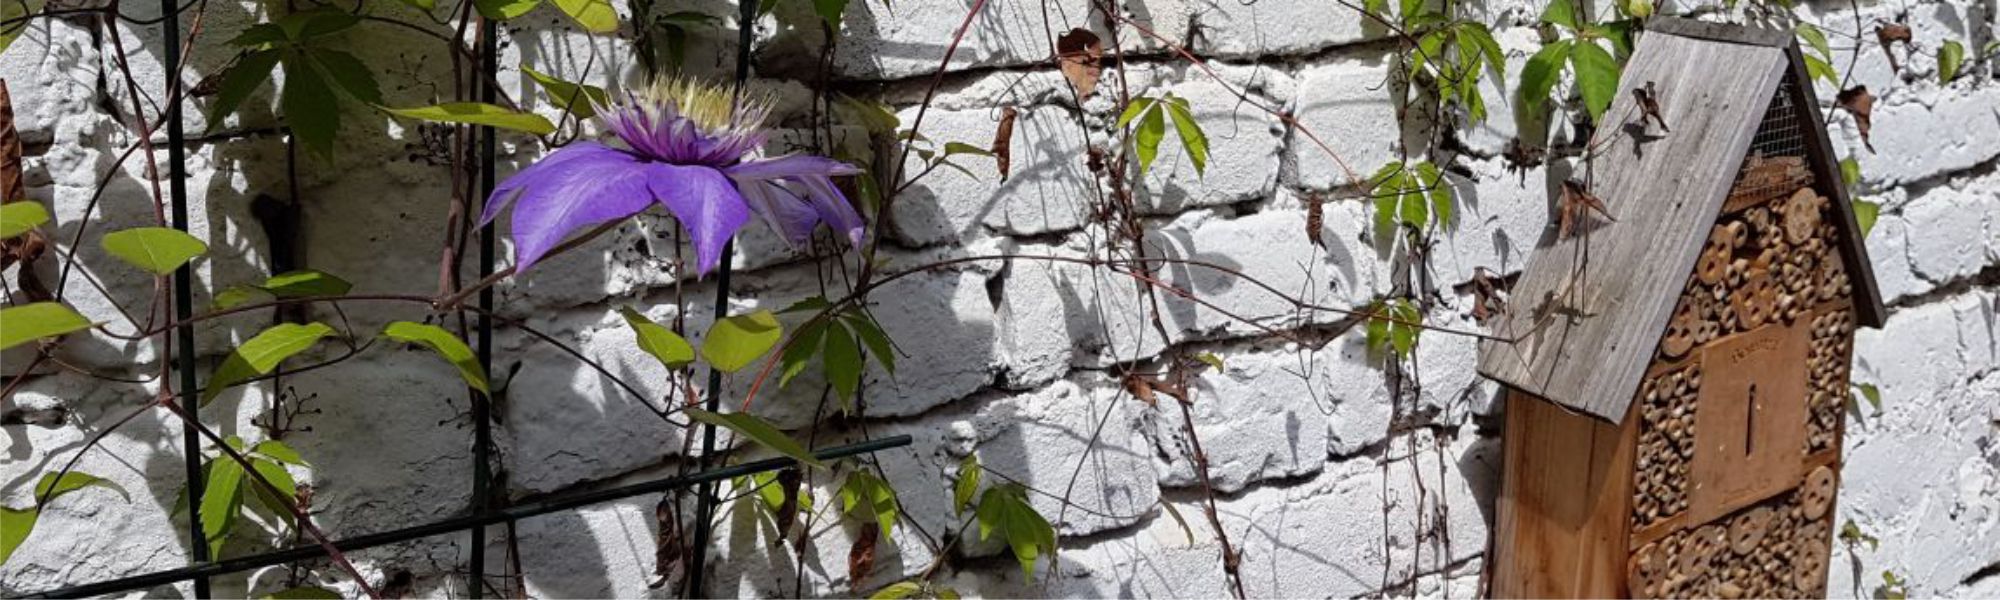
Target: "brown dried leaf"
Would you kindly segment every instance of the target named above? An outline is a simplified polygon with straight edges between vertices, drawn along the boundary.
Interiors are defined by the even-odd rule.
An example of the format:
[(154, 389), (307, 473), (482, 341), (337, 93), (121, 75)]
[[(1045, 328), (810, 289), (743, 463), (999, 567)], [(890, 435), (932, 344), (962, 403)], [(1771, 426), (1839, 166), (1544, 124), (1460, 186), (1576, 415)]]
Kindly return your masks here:
[(1123, 378), (1123, 383), (1127, 390), (1138, 399), (1150, 406), (1157, 406), (1153, 382), (1141, 374), (1135, 373), (1127, 373)]
[(1001, 180), (1005, 181), (1009, 175), (1011, 163), (1011, 141), (1018, 112), (1014, 107), (1004, 107), (990, 151), (995, 155), (997, 169)]
[(1893, 72), (1900, 74), (1900, 66), (1897, 58), (1892, 49), (1892, 45), (1896, 42), (1902, 42), (1906, 47), (1913, 42), (1912, 31), (1909, 26), (1899, 23), (1882, 22), (1878, 25), (1877, 34), (1878, 40), (1888, 58)]
[(1875, 153), (1870, 136), (1872, 107), (1874, 98), (1865, 85), (1841, 91), (1836, 98), (1836, 105), (1854, 115), (1857, 127), (1864, 145), (1871, 153)]
[(1087, 99), (1093, 94), (1101, 73), (1102, 43), (1099, 36), (1086, 29), (1076, 28), (1057, 39), (1057, 56), (1061, 72), (1076, 89), (1078, 99)]
[(1305, 198), (1307, 211), (1306, 228), (1306, 235), (1309, 241), (1316, 247), (1325, 248), (1322, 236), (1323, 222), (1323, 206), (1324, 200), (1318, 193), (1310, 193)]
[(1478, 323), (1483, 324), (1494, 315), (1506, 311), (1506, 302), (1502, 293), (1509, 291), (1520, 275), (1519, 271), (1497, 277), (1489, 270), (1484, 267), (1477, 267), (1469, 280), (1452, 286), (1455, 293), (1472, 295), (1474, 299), (1472, 315)]
[[(18, 133), (10, 93), (4, 80), (0, 80), (0, 203), (34, 202), (26, 197), (23, 174), (23, 147)], [(51, 300), (53, 296), (42, 282), (35, 263), (44, 254), (47, 244), (40, 231), (31, 230), (22, 235), (0, 242), (0, 271), (18, 263), (22, 265), (15, 277), (18, 290), (28, 301), (35, 302)]]
[(1609, 221), (1616, 222), (1616, 218), (1609, 214), (1602, 200), (1594, 195), (1581, 182), (1571, 179), (1563, 182), (1563, 191), (1560, 201), (1559, 239), (1566, 239), (1579, 230), (1582, 220), (1588, 217), (1588, 213), (1594, 211)]
[(657, 579), (649, 584), (649, 588), (659, 588), (665, 585), (677, 570), (683, 558), (683, 549), (679, 524), (672, 495), (662, 497), (656, 505), (655, 518), (657, 527), (655, 563), (654, 575)]
[(870, 525), (861, 527), (850, 551), (848, 562), (851, 591), (858, 596), (862, 592), (867, 578), (873, 569), (877, 544), (879, 540), (879, 528)]
[(1636, 87), (1632, 90), (1642, 109), (1642, 119), (1651, 118), (1665, 131), (1672, 131), (1667, 125), (1661, 113), (1655, 81), (1647, 81), (1643, 87)]

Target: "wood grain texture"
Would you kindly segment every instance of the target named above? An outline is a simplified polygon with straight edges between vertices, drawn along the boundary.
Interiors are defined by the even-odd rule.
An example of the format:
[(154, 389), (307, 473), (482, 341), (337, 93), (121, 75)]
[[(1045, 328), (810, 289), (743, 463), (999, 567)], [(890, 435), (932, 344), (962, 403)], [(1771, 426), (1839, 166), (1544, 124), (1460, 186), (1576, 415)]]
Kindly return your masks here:
[(1616, 426), (1513, 390), (1509, 392), (1504, 443), (1503, 480), (1494, 539), (1493, 598), (1624, 597), (1628, 553), (1627, 536), (1633, 456), (1637, 425)]
[[(1594, 146), (1600, 149), (1589, 165), (1593, 190), (1608, 206), (1616, 222), (1598, 222), (1566, 240), (1546, 231), (1496, 328), (1497, 336), (1515, 341), (1482, 343), (1480, 373), (1520, 390), (1614, 423), (1622, 420), (1718, 212), (1736, 176), (1755, 131), (1788, 64), (1784, 51), (1773, 47), (1724, 43), (1655, 32), (1646, 35), (1626, 68), (1617, 98), (1608, 110)], [(1646, 131), (1631, 89), (1653, 83), (1670, 132)]]
[(1646, 24), (1646, 31), (1666, 33), (1683, 37), (1771, 47), (1786, 47), (1792, 43), (1793, 33), (1786, 29), (1748, 27), (1667, 16), (1649, 18)]

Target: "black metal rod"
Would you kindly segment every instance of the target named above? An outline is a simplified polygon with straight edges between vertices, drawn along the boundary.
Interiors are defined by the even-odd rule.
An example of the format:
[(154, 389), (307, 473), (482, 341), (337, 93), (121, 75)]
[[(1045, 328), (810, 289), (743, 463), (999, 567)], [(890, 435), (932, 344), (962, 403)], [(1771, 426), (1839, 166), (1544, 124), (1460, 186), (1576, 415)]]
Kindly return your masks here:
[[(697, 508), (695, 512), (692, 554), (684, 597), (693, 598), (705, 597), (706, 558), (712, 533), (710, 524), (717, 500), (715, 485), (710, 484), (697, 487)], [(740, 94), (750, 74), (750, 60), (759, 0), (739, 0), (739, 45), (735, 70), (736, 93)], [(724, 245), (717, 283), (713, 316), (718, 321), (727, 316), (733, 246), (733, 240)], [(722, 387), (720, 370), (710, 368), (705, 409), (711, 412), (718, 411)], [(702, 429), (703, 438), (700, 459), (705, 468), (714, 451), (715, 425), (705, 424)]]
[[(167, 89), (164, 119), (167, 129), (167, 165), (165, 177), (168, 183), (171, 225), (182, 232), (189, 229), (185, 175), (184, 136), (179, 78), (181, 47), (178, 13), (181, 8), (176, 0), (161, 0), (163, 50), (162, 57)], [(192, 561), (199, 563), (209, 560), (209, 547), (200, 511), (204, 489), (199, 416), (198, 409), (187, 411), (183, 428), (183, 447), (189, 511), (189, 544)], [(196, 352), (193, 328), (189, 320), (192, 315), (192, 290), (193, 272), (191, 264), (183, 264), (176, 270), (173, 280), (173, 308), (178, 325), (172, 336), (174, 343), (178, 384), (182, 390), (195, 390), (198, 384), (195, 370)], [(193, 582), (195, 597), (212, 597), (207, 577), (196, 577)]]
[[(472, 418), (474, 424), (472, 502), (472, 513), (481, 515), (490, 509), (491, 457), (490, 399), (476, 391), (469, 390)], [(495, 89), (489, 82), (496, 80), (498, 59), (496, 22), (481, 16), (480, 69), (485, 76), (480, 79), (478, 96), (482, 102), (494, 103)], [(490, 316), (493, 300), (492, 285), (478, 292), (478, 304), (476, 352), (484, 373), (493, 374), (491, 345), (492, 325)], [(483, 201), (492, 194), (495, 186), (496, 136), (494, 127), (477, 127), (480, 135), (480, 191), (479, 200)], [(470, 598), (482, 598), (485, 586), (485, 568), (486, 532), (482, 526), (471, 529), (469, 564)], [(494, 227), (489, 223), (479, 231), (479, 274), (482, 281), (493, 272), (495, 259)]]
[[(489, 512), (444, 520), (408, 528), (332, 541), (330, 545), (345, 553), (548, 514), (645, 494), (663, 492), (692, 485), (707, 484), (750, 474), (781, 469), (798, 464), (795, 459), (779, 457), (641, 483), (532, 501)], [(261, 554), (200, 563), (175, 569), (37, 593), (23, 597), (73, 598), (104, 595), (149, 588), (202, 577), (242, 571), (325, 556), (327, 550), (322, 545), (310, 544)], [(813, 455), (822, 460), (832, 460), (910, 445), (912, 439), (906, 434), (819, 450)]]

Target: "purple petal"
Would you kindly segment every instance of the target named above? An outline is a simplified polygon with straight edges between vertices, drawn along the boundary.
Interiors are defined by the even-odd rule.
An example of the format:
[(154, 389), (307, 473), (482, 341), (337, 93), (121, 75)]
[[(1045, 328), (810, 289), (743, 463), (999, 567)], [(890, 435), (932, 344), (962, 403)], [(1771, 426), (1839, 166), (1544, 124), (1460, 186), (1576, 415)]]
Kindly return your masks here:
[(819, 222), (819, 216), (809, 205), (794, 192), (775, 182), (738, 182), (738, 188), (753, 212), (760, 216), (772, 230), (780, 236), (790, 248), (796, 249), (806, 243)]
[(821, 220), (826, 223), (839, 235), (844, 235), (852, 247), (859, 248), (863, 245), (864, 225), (862, 219), (842, 193), (834, 186), (829, 178), (822, 176), (805, 176), (795, 178), (806, 186), (812, 207), (818, 212)]
[(650, 205), (655, 192), (649, 190), (652, 169), (632, 155), (594, 143), (583, 142), (564, 147), (518, 173), (496, 188), (482, 216), (482, 222), (490, 222), (510, 198), (516, 204), (511, 223), (518, 271), (524, 272), (571, 233), (581, 228), (631, 216), (644, 210)]
[(791, 177), (849, 175), (859, 174), (862, 170), (846, 163), (822, 157), (806, 155), (789, 155), (780, 157), (756, 160), (731, 166), (726, 169), (729, 175), (739, 180), (768, 180)]
[(696, 253), (698, 273), (705, 275), (719, 264), (723, 247), (749, 219), (749, 210), (742, 195), (720, 171), (706, 166), (684, 166), (661, 163), (646, 163), (643, 174), (653, 197), (671, 211), (687, 230)]

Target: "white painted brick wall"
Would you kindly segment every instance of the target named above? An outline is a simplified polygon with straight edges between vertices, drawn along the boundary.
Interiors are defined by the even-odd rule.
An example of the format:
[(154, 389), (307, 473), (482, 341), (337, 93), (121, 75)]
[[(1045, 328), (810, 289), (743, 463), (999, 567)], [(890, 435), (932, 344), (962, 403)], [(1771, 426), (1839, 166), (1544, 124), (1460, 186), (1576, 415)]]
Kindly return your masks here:
[[(1104, 368), (1156, 356), (1170, 343), (1220, 356), (1227, 367), (1198, 377), (1192, 416), (1211, 461), (1221, 522), (1243, 555), (1242, 579), (1251, 596), (1475, 595), (1498, 482), (1495, 387), (1474, 376), (1472, 341), (1431, 333), (1417, 352), (1421, 393), (1394, 408), (1387, 377), (1353, 334), (1315, 350), (1269, 338), (1205, 305), (1165, 298), (1166, 341), (1139, 318), (1131, 281), (1079, 266), (1020, 259), (911, 277), (876, 292), (876, 313), (906, 354), (896, 375), (868, 374), (869, 435), (912, 434), (915, 445), (878, 455), (914, 524), (935, 535), (953, 529), (949, 474), (972, 451), (993, 471), (1048, 490), (1071, 488), (1074, 508), (1034, 496), (1064, 537), (1055, 572), (1028, 582), (998, 544), (972, 541), (936, 581), (986, 596), (1223, 596), (1228, 591), (1176, 406), (1133, 401)], [(1899, 76), (1867, 37), (1852, 77), (1878, 94), (1871, 154), (1845, 113), (1831, 119), (1836, 148), (1861, 160), (1865, 194), (1885, 207), (1868, 244), (1892, 315), (1886, 329), (1861, 334), (1855, 378), (1880, 385), (1884, 403), (1851, 419), (1840, 511), (1882, 544), (1835, 552), (1830, 594), (1868, 596), (1885, 568), (1907, 576), (1916, 595), (2000, 596), (2000, 340), (1994, 303), (2000, 265), (2000, 88), (1990, 65), (1948, 87), (1935, 83), (1935, 60), (1918, 55)], [(1089, 256), (1107, 233), (1087, 224), (1095, 193), (1085, 149), (1108, 141), (1119, 108), (1103, 93), (1077, 107), (1046, 59), (1051, 35), (1079, 26), (1107, 33), (1083, 0), (990, 3), (972, 26), (922, 127), (931, 140), (987, 143), (1003, 106), (1019, 107), (1011, 177), (1002, 183), (990, 162), (966, 161), (973, 177), (944, 169), (912, 186), (894, 208), (890, 267), (974, 254)], [(1324, 250), (1306, 242), (1303, 195), (1344, 182), (1344, 169), (1304, 137), (1126, 28), (1126, 71), (1106, 70), (1106, 91), (1121, 74), (1136, 92), (1170, 91), (1190, 100), (1216, 151), (1204, 177), (1171, 142), (1137, 194), (1153, 220), (1149, 252), (1224, 264), (1315, 303), (1352, 307), (1388, 291), (1390, 270), (1369, 226), (1372, 207), (1350, 200), (1325, 206)], [(383, 347), (344, 365), (287, 379), (314, 407), (291, 440), (311, 462), (321, 526), (338, 535), (384, 530), (458, 513), (469, 495), (469, 436), (462, 385), (429, 356)], [(1129, 16), (1178, 41), (1193, 27), (1222, 79), (1254, 101), (1292, 113), (1364, 175), (1424, 133), (1398, 124), (1386, 79), (1386, 33), (1332, 0), (1126, 0)], [(445, 169), (422, 160), (413, 124), (349, 112), (335, 158), (299, 162), (307, 265), (356, 280), (359, 292), (424, 292), (434, 286)], [(603, 377), (520, 331), (500, 331), (499, 365), (521, 362), (496, 433), (515, 497), (663, 475), (680, 460), (681, 437)], [(174, 512), (183, 481), (178, 423), (152, 412), (113, 433), (79, 467), (117, 482), (131, 497), (93, 490), (62, 499), (0, 574), (0, 592), (17, 593), (176, 566), (187, 560)], [(98, 87), (123, 90), (112, 61), (80, 21), (39, 20), (0, 61), (27, 144), (30, 195), (53, 206), (62, 245), (77, 231), (95, 186), (133, 139)], [(669, 319), (677, 284), (690, 297), (689, 329), (705, 329), (713, 281), (677, 281), (662, 269), (673, 222), (650, 215), (498, 289), (507, 313), (561, 338), (657, 399), (667, 375), (637, 349), (614, 308), (627, 305)], [(1508, 91), (1538, 39), (1530, 24), (1541, 3), (1500, 0), (1470, 7), (1510, 51), (1508, 82), (1484, 84), (1492, 121), (1459, 133), (1469, 151), (1449, 178), (1461, 201), (1455, 229), (1433, 251), (1438, 283), (1465, 281), (1476, 268), (1517, 271), (1551, 223), (1549, 172), (1512, 173), (1498, 156), (1518, 129)], [(810, 67), (820, 30), (762, 23), (758, 86), (777, 93), (789, 126), (802, 125), (810, 78), (881, 92), (908, 125), (966, 2), (854, 2), (829, 73)], [(637, 498), (519, 523), (521, 559), (531, 593), (551, 597), (652, 595), (652, 498)], [(215, 289), (265, 272), (267, 240), (247, 207), (256, 194), (286, 195), (282, 139), (255, 132), (193, 148), (189, 158), (194, 228), (213, 248), (196, 270)], [(0, 406), (68, 409), (61, 426), (6, 426), (0, 501), (23, 505), (35, 480), (149, 395), (150, 386), (108, 384), (53, 369)], [(718, 594), (850, 594), (845, 557), (856, 526), (826, 527), (797, 559), (742, 512), (727, 512), (715, 557)], [(628, 42), (582, 36), (547, 8), (509, 25), (501, 59), (604, 85), (638, 81)], [(811, 273), (768, 235), (751, 232), (740, 245), (734, 311), (780, 307), (819, 291)], [(1292, 331), (1335, 323), (1340, 314), (1304, 312), (1252, 285), (1193, 269), (1169, 269), (1166, 279), (1261, 325)], [(408, 569), (426, 596), (460, 595), (466, 538), (445, 537), (354, 554), (371, 578)], [(434, 39), (378, 28), (358, 51), (389, 82), (442, 80), (449, 69)], [(92, 318), (120, 322), (112, 300), (137, 307), (152, 283), (106, 258), (91, 234), (77, 247), (83, 270), (111, 292), (72, 284), (70, 300)], [(1929, 51), (1947, 37), (1981, 43), (1995, 36), (1992, 3), (1950, 0), (1907, 6), (1917, 41)], [(100, 335), (66, 342), (61, 358), (94, 371), (133, 376), (158, 370), (152, 349)], [(132, 159), (113, 176), (92, 232), (149, 220), (146, 171)], [(905, 524), (879, 555), (871, 586), (918, 573), (934, 558)], [(225, 434), (259, 435), (250, 423), (274, 390), (259, 385), (225, 394), (206, 414)], [(794, 429), (810, 422), (819, 375), (809, 372), (790, 389), (757, 400), (759, 413)], [(122, 23), (139, 87), (161, 89), (158, 31)], [(726, 74), (735, 34), (708, 30), (689, 39), (691, 70)], [(239, 317), (200, 337), (206, 367), (265, 320)], [(221, 131), (257, 130), (277, 123), (268, 87)], [(416, 308), (368, 305), (346, 311), (359, 330), (422, 315)], [(1851, 30), (1848, 4), (1814, 3), (1801, 12), (1831, 31)], [(512, 68), (502, 69), (502, 86), (536, 110), (556, 114)], [(1472, 329), (1468, 297), (1450, 297), (1431, 322)], [(502, 135), (503, 163), (524, 166), (538, 152), (532, 139)], [(218, 2), (211, 31), (256, 21), (241, 5)], [(391, 105), (430, 103), (429, 85), (385, 87)], [(228, 58), (213, 43), (199, 46), (189, 84)], [(271, 590), (279, 576), (222, 579), (223, 593)], [(1894, 18), (1904, 4), (1862, 7), (1864, 22)], [(835, 141), (867, 153), (858, 131), (844, 128)], [(1393, 420), (1414, 414), (1413, 431), (1390, 437)], [(189, 110), (189, 131), (207, 128), (204, 110)], [(1159, 503), (1188, 518), (1190, 534)], [(726, 15), (726, 2), (696, 8)]]

